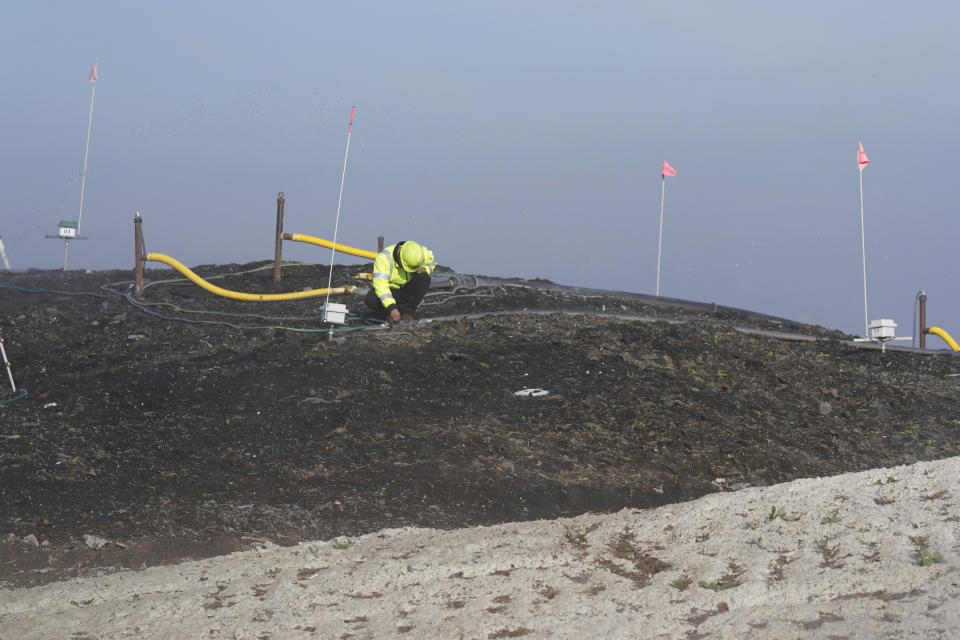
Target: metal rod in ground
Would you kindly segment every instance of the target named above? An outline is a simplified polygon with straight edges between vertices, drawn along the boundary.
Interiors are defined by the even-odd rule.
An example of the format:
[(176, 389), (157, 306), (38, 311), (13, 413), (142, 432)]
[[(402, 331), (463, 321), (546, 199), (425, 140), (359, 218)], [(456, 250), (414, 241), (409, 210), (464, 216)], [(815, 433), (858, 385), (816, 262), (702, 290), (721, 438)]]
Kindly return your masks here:
[(136, 211), (134, 220), (135, 226), (135, 279), (136, 291), (138, 295), (143, 295), (143, 274), (144, 252), (142, 229), (142, 219), (139, 211)]
[(277, 202), (276, 225), (275, 250), (274, 279), (275, 285), (279, 285), (281, 281), (282, 239), (283, 241), (283, 223), (285, 199), (284, 192), (278, 192)]
[(926, 348), (926, 341), (925, 337), (927, 332), (926, 321), (926, 296), (925, 292), (921, 290), (918, 295), (919, 301), (919, 348), (923, 349)]
[(342, 174), (335, 225), (331, 250), (331, 260), (328, 278), (327, 292), (324, 307), (323, 320), (326, 322), (329, 308), (330, 287), (332, 286), (332, 275), (334, 263), (335, 249), (342, 202), (343, 189), (345, 180), (345, 174), (352, 130), (352, 125), (355, 108), (355, 104), (351, 109), (345, 155)]
[(8, 361), (4, 346), (4, 340), (2, 336), (0, 336), (0, 353), (6, 366), (7, 372), (11, 387), (13, 392), (16, 392), (17, 390), (12, 374), (11, 367), (11, 363)]

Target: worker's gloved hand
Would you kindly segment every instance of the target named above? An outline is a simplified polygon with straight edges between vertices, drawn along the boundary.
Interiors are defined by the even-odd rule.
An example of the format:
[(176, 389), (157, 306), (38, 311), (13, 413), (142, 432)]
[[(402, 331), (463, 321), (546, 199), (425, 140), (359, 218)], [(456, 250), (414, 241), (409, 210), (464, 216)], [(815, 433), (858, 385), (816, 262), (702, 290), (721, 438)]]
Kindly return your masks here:
[(398, 308), (393, 308), (390, 312), (390, 318), (391, 322), (396, 323), (401, 323), (401, 314)]

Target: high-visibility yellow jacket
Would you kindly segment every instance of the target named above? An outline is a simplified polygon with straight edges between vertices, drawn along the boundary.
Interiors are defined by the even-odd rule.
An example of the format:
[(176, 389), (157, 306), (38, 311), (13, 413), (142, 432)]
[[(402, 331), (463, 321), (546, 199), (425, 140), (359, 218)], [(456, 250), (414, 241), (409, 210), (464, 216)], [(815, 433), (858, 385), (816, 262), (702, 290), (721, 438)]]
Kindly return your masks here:
[[(401, 287), (414, 277), (415, 272), (406, 272), (398, 261), (394, 258), (395, 248), (402, 242), (387, 247), (377, 255), (374, 263), (372, 277), (372, 287), (384, 308), (388, 310), (395, 306), (396, 302), (391, 291)], [(433, 252), (423, 246), (425, 261), (423, 266), (427, 274), (431, 274), (437, 264)]]

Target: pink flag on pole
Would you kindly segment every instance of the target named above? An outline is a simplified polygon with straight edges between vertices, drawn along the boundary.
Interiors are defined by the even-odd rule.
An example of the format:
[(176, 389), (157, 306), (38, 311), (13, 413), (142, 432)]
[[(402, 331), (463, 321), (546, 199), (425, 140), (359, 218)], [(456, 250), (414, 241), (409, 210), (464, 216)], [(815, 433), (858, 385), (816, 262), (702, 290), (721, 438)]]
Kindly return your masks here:
[(858, 159), (858, 165), (861, 172), (869, 163), (869, 160), (865, 152), (861, 141), (859, 142)]
[(662, 173), (661, 172), (662, 178), (668, 177), (672, 177), (677, 175), (677, 171), (665, 160), (663, 164)]
[(89, 76), (88, 81), (90, 83), (95, 83), (98, 79), (98, 60), (95, 60), (94, 64)]

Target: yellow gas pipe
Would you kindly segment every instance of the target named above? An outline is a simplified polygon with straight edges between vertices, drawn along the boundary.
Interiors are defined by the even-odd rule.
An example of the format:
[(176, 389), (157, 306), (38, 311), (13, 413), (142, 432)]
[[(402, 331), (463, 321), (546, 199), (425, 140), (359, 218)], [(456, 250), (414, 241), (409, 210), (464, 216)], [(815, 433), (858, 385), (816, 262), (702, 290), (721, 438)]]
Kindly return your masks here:
[[(193, 282), (208, 291), (217, 295), (231, 299), (262, 302), (300, 299), (325, 295), (329, 292), (327, 288), (278, 294), (253, 294), (234, 291), (215, 286), (202, 278), (174, 258), (160, 253), (146, 253), (143, 260), (162, 262), (172, 267)], [(330, 294), (338, 294), (353, 293), (356, 287), (349, 286), (328, 289)]]
[(378, 254), (377, 253), (344, 245), (308, 235), (295, 233), (283, 233), (283, 239), (307, 243), (328, 248), (335, 248), (336, 251), (370, 259), (375, 260)]
[(960, 351), (960, 345), (944, 330), (938, 327), (930, 327), (926, 329), (927, 333), (939, 336), (948, 344), (953, 351)]

